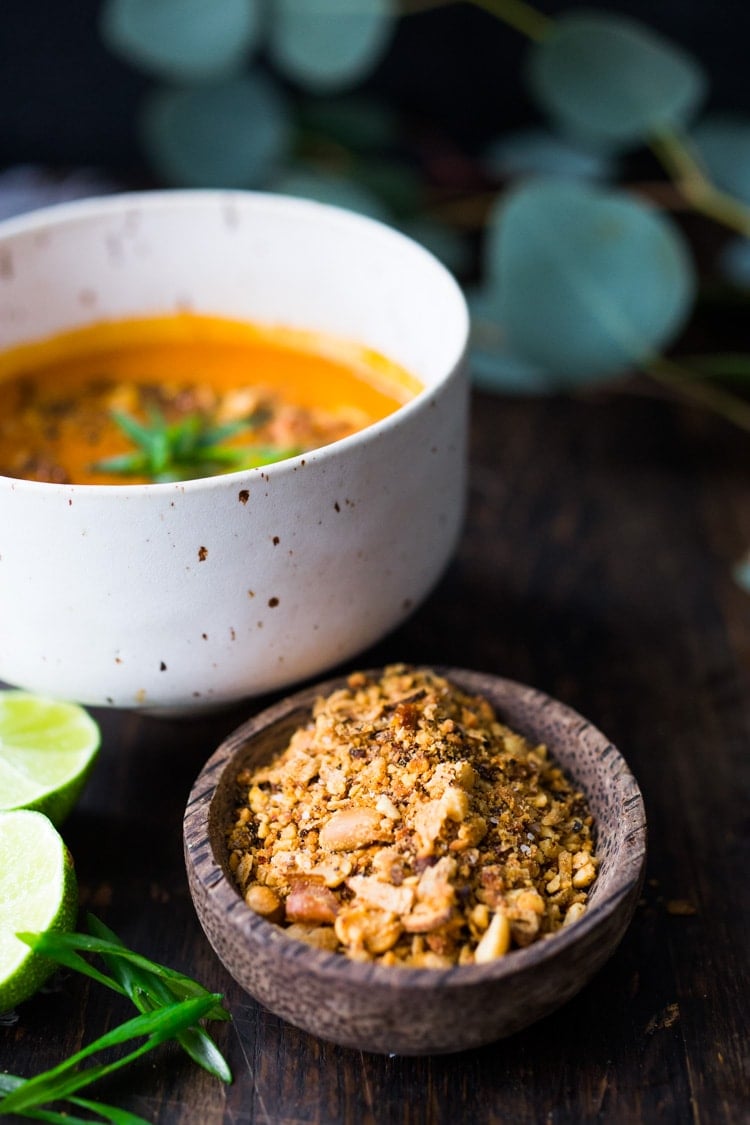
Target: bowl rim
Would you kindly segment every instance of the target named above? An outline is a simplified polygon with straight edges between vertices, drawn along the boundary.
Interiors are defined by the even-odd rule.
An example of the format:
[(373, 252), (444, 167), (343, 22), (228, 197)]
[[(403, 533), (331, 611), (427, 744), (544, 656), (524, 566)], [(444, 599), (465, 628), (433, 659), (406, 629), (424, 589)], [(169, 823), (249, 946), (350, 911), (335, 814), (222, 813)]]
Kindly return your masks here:
[[(544, 710), (552, 709), (579, 738), (585, 734), (595, 740), (614, 775), (623, 821), (622, 843), (612, 875), (614, 884), (602, 901), (595, 901), (573, 925), (488, 963), (436, 968), (396, 967), (352, 960), (340, 953), (323, 951), (287, 936), (283, 928), (251, 912), (215, 857), (211, 838), (213, 805), (221, 781), (234, 761), (247, 753), (252, 737), (311, 705), (314, 699), (346, 684), (347, 673), (307, 687), (267, 707), (229, 734), (206, 762), (190, 791), (183, 822), (183, 837), (186, 865), (204, 894), (223, 915), (222, 925), (237, 931), (248, 941), (264, 947), (268, 955), (303, 966), (321, 982), (376, 986), (421, 991), (437, 988), (451, 990), (517, 976), (569, 949), (608, 920), (629, 897), (634, 903), (644, 879), (647, 837), (646, 813), (641, 791), (622, 754), (602, 732), (571, 707), (537, 689), (508, 678), (467, 669), (436, 665), (430, 670), (454, 680), (463, 689), (484, 694), (488, 680), (495, 687)], [(379, 674), (383, 669), (364, 669), (366, 675)], [(557, 757), (554, 743), (549, 744), (550, 756)]]
[(170, 188), (97, 195), (45, 206), (0, 221), (0, 247), (9, 239), (87, 220), (95, 220), (136, 209), (158, 212), (159, 208), (193, 210), (213, 204), (225, 207), (240, 203), (319, 218), (350, 228), (370, 229), (405, 246), (443, 275), (443, 281), (453, 292), (461, 322), (457, 335), (462, 344), (445, 366), (442, 376), (410, 397), (387, 416), (349, 435), (301, 454), (262, 466), (182, 481), (157, 483), (85, 484), (32, 481), (0, 474), (0, 485), (10, 482), (16, 491), (47, 491), (94, 495), (167, 494), (213, 490), (223, 481), (233, 488), (242, 482), (288, 475), (311, 461), (327, 461), (353, 447), (369, 445), (383, 434), (401, 427), (417, 412), (429, 407), (431, 398), (440, 393), (462, 374), (469, 348), (469, 312), (464, 294), (450, 270), (424, 246), (397, 229), (375, 218), (334, 205), (300, 197), (265, 191), (213, 188)]

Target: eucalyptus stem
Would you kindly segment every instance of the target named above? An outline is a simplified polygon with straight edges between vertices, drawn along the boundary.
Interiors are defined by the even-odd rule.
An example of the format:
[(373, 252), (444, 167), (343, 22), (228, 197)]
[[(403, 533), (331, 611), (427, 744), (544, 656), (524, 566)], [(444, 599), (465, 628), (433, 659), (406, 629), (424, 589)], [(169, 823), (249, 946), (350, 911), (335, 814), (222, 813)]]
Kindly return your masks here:
[(502, 20), (502, 21), (530, 39), (537, 42), (541, 41), (549, 35), (554, 25), (555, 21), (539, 12), (531, 5), (522, 0), (468, 0), (475, 6)]
[(704, 381), (696, 373), (679, 364), (661, 357), (657, 357), (643, 365), (644, 372), (654, 380), (674, 393), (690, 398), (698, 404), (712, 411), (743, 430), (750, 432), (750, 403), (726, 390)]
[(400, 7), (400, 14), (403, 16), (412, 16), (427, 11), (435, 10), (440, 8), (453, 6), (456, 0), (401, 0)]
[(704, 171), (701, 163), (687, 139), (674, 130), (665, 130), (650, 139), (650, 148), (688, 202), (698, 211), (747, 237), (750, 237), (750, 209), (740, 201), (716, 187)]
[[(700, 161), (688, 140), (673, 129), (665, 128), (650, 138), (649, 147), (683, 196), (694, 209), (746, 237), (750, 237), (750, 208), (731, 195), (716, 187), (704, 170)], [(555, 22), (553, 18), (545, 16), (524, 0), (468, 0), (475, 6), (490, 13), (533, 41), (540, 42), (550, 34)]]
[(726, 381), (737, 381), (747, 386), (750, 378), (750, 355), (746, 353), (722, 352), (718, 353), (691, 355), (683, 358), (682, 362), (695, 372), (699, 377), (711, 379), (717, 378)]

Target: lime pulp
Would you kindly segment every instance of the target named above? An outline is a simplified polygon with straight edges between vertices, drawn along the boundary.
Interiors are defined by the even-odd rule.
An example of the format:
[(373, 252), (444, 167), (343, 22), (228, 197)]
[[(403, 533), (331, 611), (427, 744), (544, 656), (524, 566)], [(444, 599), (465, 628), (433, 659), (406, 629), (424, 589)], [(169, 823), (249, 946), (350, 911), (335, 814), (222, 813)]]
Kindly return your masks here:
[(29, 809), (42, 812), (58, 825), (64, 820), (80, 795), (100, 748), (100, 730), (92, 717), (79, 705), (18, 691), (0, 691), (0, 810)]
[(49, 930), (71, 931), (75, 922), (77, 906), (77, 886), (72, 859), (61, 837), (47, 817), (33, 810), (0, 811), (0, 1012), (10, 1010), (37, 991), (55, 969), (55, 963), (36, 953), (15, 935), (20, 932), (39, 932)]

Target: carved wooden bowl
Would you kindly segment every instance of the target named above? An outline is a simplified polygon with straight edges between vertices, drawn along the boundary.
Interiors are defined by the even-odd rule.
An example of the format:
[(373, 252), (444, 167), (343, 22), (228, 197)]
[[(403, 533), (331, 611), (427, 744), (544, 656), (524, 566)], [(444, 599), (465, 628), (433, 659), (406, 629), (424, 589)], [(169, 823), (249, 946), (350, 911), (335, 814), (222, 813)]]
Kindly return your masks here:
[(631, 920), (641, 890), (646, 852), (646, 824), (641, 792), (621, 755), (602, 733), (570, 708), (531, 688), (494, 676), (443, 667), (438, 671), (466, 691), (488, 697), (501, 720), (531, 740), (544, 743), (568, 775), (586, 794), (596, 823), (596, 850), (602, 862), (582, 918), (550, 937), (491, 962), (447, 969), (395, 968), (353, 961), (340, 954), (323, 952), (286, 936), (284, 930), (253, 913), (245, 904), (228, 873), (225, 832), (233, 812), (236, 775), (241, 768), (268, 760), (285, 746), (294, 729), (307, 720), (315, 699), (343, 685), (344, 679), (331, 680), (295, 694), (249, 720), (223, 742), (201, 771), (190, 796), (184, 822), (184, 847), (191, 894), (204, 932), (227, 969), (247, 992), (280, 1017), (319, 1037), (345, 1046), (374, 1052), (413, 1055), (453, 1052), (475, 1047), (514, 1033), (559, 1007), (577, 993), (613, 953)]

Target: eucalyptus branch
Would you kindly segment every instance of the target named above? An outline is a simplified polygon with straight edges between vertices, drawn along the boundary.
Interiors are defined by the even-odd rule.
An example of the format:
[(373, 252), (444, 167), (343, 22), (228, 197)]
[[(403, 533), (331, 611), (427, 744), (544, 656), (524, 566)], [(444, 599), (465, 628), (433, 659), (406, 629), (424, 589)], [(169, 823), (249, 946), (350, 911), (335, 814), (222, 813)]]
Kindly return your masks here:
[(743, 430), (750, 432), (750, 402), (702, 379), (700, 374), (678, 363), (657, 356), (652, 360), (642, 364), (642, 369), (649, 377), (674, 393), (691, 399), (697, 404), (712, 411)]
[[(665, 128), (650, 138), (648, 145), (687, 202), (696, 210), (746, 237), (750, 237), (750, 208), (734, 197), (718, 188), (705, 171), (691, 143), (675, 129)], [(476, 6), (488, 12), (535, 42), (539, 42), (549, 35), (555, 21), (539, 12), (524, 0), (468, 0)]]
[(677, 187), (694, 209), (749, 238), (750, 236), (750, 209), (734, 197), (716, 187), (705, 172), (697, 155), (687, 139), (674, 130), (665, 130), (650, 139), (649, 146)]
[[(553, 19), (542, 14), (524, 0), (464, 0), (468, 3), (494, 16), (531, 40), (540, 41), (549, 33), (554, 23)], [(456, 0), (401, 0), (400, 11), (403, 16), (411, 16), (424, 12), (455, 5)]]
[(549, 35), (554, 25), (555, 21), (539, 12), (531, 5), (522, 0), (468, 0), (475, 6), (495, 16), (514, 29), (534, 41), (539, 42)]
[(735, 352), (718, 352), (710, 354), (700, 354), (683, 357), (682, 363), (692, 370), (700, 378), (716, 379), (741, 383), (750, 386), (750, 354)]
[(417, 15), (426, 11), (430, 11), (444, 7), (450, 7), (454, 5), (457, 0), (400, 0), (399, 13), (402, 16), (410, 16)]

